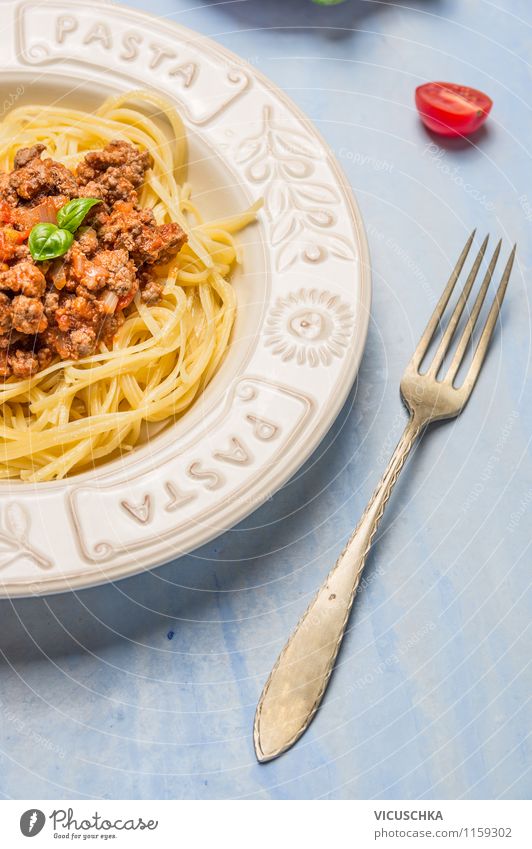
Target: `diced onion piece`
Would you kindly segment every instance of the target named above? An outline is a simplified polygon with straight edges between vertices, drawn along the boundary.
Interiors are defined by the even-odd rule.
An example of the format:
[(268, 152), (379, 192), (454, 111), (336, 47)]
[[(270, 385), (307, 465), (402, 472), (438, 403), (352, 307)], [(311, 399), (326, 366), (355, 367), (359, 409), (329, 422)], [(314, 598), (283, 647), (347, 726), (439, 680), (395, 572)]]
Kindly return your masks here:
[(119, 300), (118, 296), (112, 291), (108, 290), (103, 297), (101, 302), (103, 306), (103, 311), (108, 314), (112, 314), (114, 313)]
[(58, 259), (52, 263), (48, 272), (55, 288), (59, 290), (63, 289), (66, 284), (65, 264), (63, 259)]
[(38, 219), (39, 223), (56, 223), (57, 219), (57, 211), (55, 203), (52, 201), (48, 201), (38, 205), (34, 211), (39, 217)]
[(73, 273), (80, 279), (86, 269), (87, 263), (86, 259), (81, 252), (76, 250), (72, 252), (71, 260)]
[(15, 210), (13, 213), (13, 218), (21, 229), (28, 231), (34, 226), (39, 223), (56, 223), (57, 217), (57, 206), (54, 198), (51, 198), (30, 209), (24, 210)]

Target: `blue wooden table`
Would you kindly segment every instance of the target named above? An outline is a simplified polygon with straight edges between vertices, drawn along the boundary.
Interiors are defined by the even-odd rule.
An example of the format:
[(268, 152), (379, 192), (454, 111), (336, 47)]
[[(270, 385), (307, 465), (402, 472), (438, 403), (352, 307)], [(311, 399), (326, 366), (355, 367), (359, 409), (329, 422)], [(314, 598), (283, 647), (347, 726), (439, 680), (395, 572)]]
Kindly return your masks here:
[[(532, 501), (529, 268), (531, 263), (530, 224), (532, 218), (530, 68), (532, 13), (529, 0), (424, 0), (400, 4), (355, 0), (327, 10), (304, 0), (246, 0), (212, 4), (207, 0), (137, 0), (129, 3), (211, 35), (265, 72), (307, 112), (333, 147), (354, 188), (366, 222), (373, 266), (374, 301), (368, 342), (358, 381), (331, 433), (296, 477), (250, 518), (203, 549), (152, 572), (109, 586), (68, 595), (0, 603), (0, 793), (14, 798), (531, 798), (530, 751), (525, 738), (530, 727), (530, 552)], [(337, 556), (385, 464), (404, 421), (397, 388), (403, 366), (465, 237), (474, 226), (519, 244), (519, 262), (504, 309), (504, 316), (472, 403), (460, 420), (437, 428), (416, 453), (390, 505), (331, 687), (311, 730), (287, 756), (262, 767), (255, 762), (251, 734), (255, 704), (274, 659), (313, 592)], [(427, 79), (460, 81), (488, 91), (495, 103), (489, 124), (473, 144), (435, 142), (418, 123), (413, 104), (414, 87)]]

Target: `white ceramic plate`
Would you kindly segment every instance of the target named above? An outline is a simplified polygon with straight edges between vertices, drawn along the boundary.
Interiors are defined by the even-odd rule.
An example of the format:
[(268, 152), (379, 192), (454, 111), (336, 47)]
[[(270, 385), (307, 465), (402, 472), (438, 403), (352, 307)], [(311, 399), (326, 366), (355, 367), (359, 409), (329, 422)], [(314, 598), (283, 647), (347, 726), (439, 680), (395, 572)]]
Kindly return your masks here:
[(190, 176), (199, 203), (210, 217), (242, 208), (262, 195), (266, 201), (259, 223), (241, 235), (245, 262), (234, 278), (239, 307), (231, 349), (215, 379), (188, 414), (127, 457), (62, 482), (30, 485), (15, 482), (0, 484), (0, 595), (11, 596), (57, 592), (115, 580), (169, 560), (215, 537), (259, 506), (291, 476), (321, 440), (338, 413), (355, 378), (365, 342), (370, 304), (370, 277), (366, 239), (358, 209), (330, 151), (308, 121), (282, 93), (239, 58), (196, 33), (112, 4), (77, 2), (2, 2), (0, 112), (26, 102), (67, 104), (89, 109), (109, 94), (149, 86), (174, 100), (190, 132)]

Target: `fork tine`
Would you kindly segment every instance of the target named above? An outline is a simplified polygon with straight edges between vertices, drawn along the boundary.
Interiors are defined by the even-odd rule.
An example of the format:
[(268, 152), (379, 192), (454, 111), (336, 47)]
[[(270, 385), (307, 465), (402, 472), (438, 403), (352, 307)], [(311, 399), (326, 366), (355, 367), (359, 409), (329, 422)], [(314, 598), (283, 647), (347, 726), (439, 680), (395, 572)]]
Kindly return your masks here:
[(487, 271), (474, 303), (473, 308), (461, 336), (454, 355), (447, 373), (445, 379), (452, 384), (460, 367), (465, 352), (472, 335), (488, 290), (499, 255), (502, 243), (502, 238), (498, 243), (494, 252)]
[(474, 283), (488, 243), (489, 236), (486, 236), (479, 250), (454, 309), (428, 371), (431, 376), (436, 376), (454, 335), (461, 316)]
[(505, 295), (513, 265), (517, 246), (515, 244), (508, 260), (500, 283), (496, 293), (480, 338), (470, 367), (462, 388), (465, 393), (470, 394), (475, 384), (481, 369), (500, 310)]
[(425, 354), (435, 331), (447, 305), (468, 254), (476, 232), (476, 230), (474, 230), (467, 241), (451, 274), (448, 282), (435, 308), (423, 333), (411, 360), (411, 366), (417, 371), (422, 360)]

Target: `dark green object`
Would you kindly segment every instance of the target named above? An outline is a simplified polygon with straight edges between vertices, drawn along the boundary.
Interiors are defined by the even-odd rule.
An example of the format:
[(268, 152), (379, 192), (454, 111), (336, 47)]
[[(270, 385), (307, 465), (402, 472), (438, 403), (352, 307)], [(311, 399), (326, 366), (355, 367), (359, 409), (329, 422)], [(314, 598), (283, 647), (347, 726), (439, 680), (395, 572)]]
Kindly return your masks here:
[(51, 223), (41, 223), (34, 226), (30, 233), (28, 244), (32, 258), (36, 261), (44, 261), (54, 259), (63, 255), (67, 252), (73, 243), (75, 231), (79, 228), (89, 210), (95, 205), (101, 202), (101, 199), (89, 198), (76, 198), (69, 202), (58, 211), (57, 216), (58, 225)]
[(31, 254), (34, 260), (39, 261), (43, 261), (53, 259), (63, 255), (68, 251), (71, 246), (75, 236), (70, 231), (58, 228), (55, 224), (49, 223), (41, 223), (34, 226), (30, 234), (28, 243)]
[(345, 1), (343, 0), (313, 0), (314, 3), (320, 5), (337, 5)]
[(60, 209), (57, 214), (57, 223), (60, 228), (68, 230), (73, 234), (79, 228), (89, 210), (95, 205), (101, 203), (101, 199), (89, 198), (77, 198), (72, 200)]

